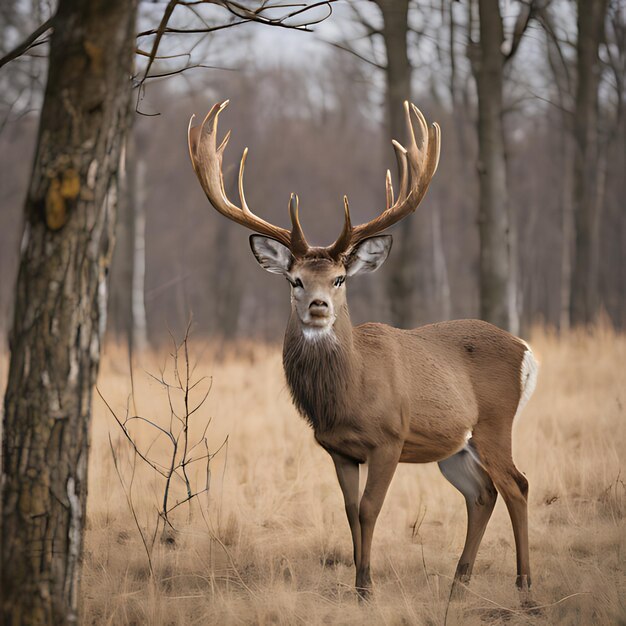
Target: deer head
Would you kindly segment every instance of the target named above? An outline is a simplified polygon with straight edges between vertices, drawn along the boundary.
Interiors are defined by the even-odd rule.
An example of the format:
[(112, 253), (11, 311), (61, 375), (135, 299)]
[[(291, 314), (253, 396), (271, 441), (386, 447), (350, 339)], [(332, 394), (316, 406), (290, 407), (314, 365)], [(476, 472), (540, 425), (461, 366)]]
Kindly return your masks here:
[[(379, 234), (417, 209), (426, 192), (438, 165), (440, 149), (440, 129), (436, 123), (429, 128), (421, 112), (413, 105), (405, 101), (404, 106), (409, 139), (407, 148), (393, 140), (399, 170), (400, 192), (395, 199), (389, 170), (386, 176), (386, 208), (380, 215), (369, 222), (352, 227), (348, 200), (344, 195), (344, 226), (337, 240), (328, 247), (309, 246), (299, 221), (297, 196), (292, 193), (289, 204), (291, 231), (274, 225), (253, 214), (246, 203), (243, 185), (243, 178), (248, 149), (244, 150), (240, 164), (238, 183), (240, 206), (233, 204), (225, 194), (222, 170), (223, 154), (230, 136), (230, 130), (221, 143), (217, 142), (218, 116), (229, 103), (225, 102), (214, 105), (200, 126), (192, 126), (193, 115), (189, 123), (188, 138), (191, 161), (203, 189), (214, 208), (222, 215), (258, 233), (250, 236), (250, 245), (259, 264), (269, 272), (283, 275), (290, 282), (292, 307), (306, 337), (311, 338), (331, 331), (339, 313), (346, 305), (345, 283), (347, 277), (377, 270), (388, 256), (392, 242), (392, 236)], [(419, 131), (419, 145), (415, 133), (415, 122)]]

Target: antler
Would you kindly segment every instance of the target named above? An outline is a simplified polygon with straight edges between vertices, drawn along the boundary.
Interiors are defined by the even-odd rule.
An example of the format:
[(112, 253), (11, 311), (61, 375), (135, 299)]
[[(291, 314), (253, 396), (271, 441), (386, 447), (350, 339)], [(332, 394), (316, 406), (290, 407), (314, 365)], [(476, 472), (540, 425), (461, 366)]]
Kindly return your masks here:
[[(344, 195), (345, 222), (342, 232), (334, 244), (323, 249), (333, 258), (338, 258), (350, 248), (364, 239), (385, 230), (416, 210), (426, 192), (438, 165), (440, 150), (440, 127), (435, 123), (429, 128), (423, 115), (415, 106), (405, 101), (404, 106), (409, 139), (408, 149), (393, 140), (393, 144), (398, 164), (400, 184), (400, 192), (395, 202), (390, 171), (386, 175), (386, 210), (370, 222), (352, 227), (348, 201)], [(246, 202), (243, 186), (243, 178), (248, 149), (244, 149), (240, 164), (238, 183), (241, 208), (232, 203), (225, 194), (222, 170), (223, 153), (230, 137), (230, 130), (218, 147), (217, 142), (218, 116), (228, 104), (227, 100), (213, 106), (200, 126), (192, 127), (194, 116), (190, 119), (188, 131), (189, 150), (193, 166), (201, 185), (214, 208), (224, 216), (256, 232), (272, 237), (287, 246), (295, 256), (305, 256), (310, 249), (299, 222), (297, 195), (291, 194), (289, 209), (292, 226), (291, 232), (266, 221), (251, 212)], [(417, 120), (420, 133), (420, 146), (416, 140), (412, 116)]]
[[(392, 141), (398, 164), (400, 184), (400, 191), (395, 203), (390, 171), (386, 175), (386, 210), (369, 222), (352, 228), (347, 197), (344, 196), (345, 221), (342, 232), (336, 241), (326, 249), (333, 258), (337, 258), (361, 240), (381, 232), (393, 225), (415, 210), (423, 198), (438, 165), (440, 150), (440, 127), (436, 122), (429, 128), (423, 115), (416, 106), (405, 101), (404, 106), (409, 139), (408, 148), (404, 147), (394, 140)], [(411, 114), (417, 121), (420, 133), (420, 146), (416, 140)]]
[(220, 145), (217, 145), (218, 116), (230, 102), (226, 100), (213, 106), (200, 126), (191, 127), (195, 116), (189, 120), (188, 135), (189, 152), (194, 170), (207, 197), (215, 209), (226, 217), (258, 233), (274, 238), (289, 248), (295, 256), (304, 256), (309, 248), (300, 224), (298, 214), (298, 197), (291, 193), (289, 208), (292, 226), (291, 232), (266, 221), (251, 212), (246, 202), (243, 186), (243, 178), (248, 149), (244, 149), (240, 164), (238, 186), (241, 207), (232, 203), (225, 194), (222, 167), (223, 153), (230, 137), (229, 130)]

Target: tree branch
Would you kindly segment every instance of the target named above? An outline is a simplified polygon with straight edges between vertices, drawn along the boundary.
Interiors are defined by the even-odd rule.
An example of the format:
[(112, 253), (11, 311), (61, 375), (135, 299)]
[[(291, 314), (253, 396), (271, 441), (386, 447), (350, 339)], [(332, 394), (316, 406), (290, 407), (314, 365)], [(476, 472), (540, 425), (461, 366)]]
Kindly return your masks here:
[(54, 15), (49, 18), (36, 29), (20, 44), (0, 59), (0, 68), (6, 64), (26, 53), (30, 48), (34, 46), (37, 39), (51, 28), (53, 27), (55, 15)]
[(533, 11), (533, 0), (526, 0), (521, 3), (520, 11), (517, 17), (513, 32), (510, 50), (505, 55), (505, 62), (513, 58), (517, 50), (530, 21)]
[[(139, 109), (139, 104), (146, 81), (152, 78), (161, 78), (183, 73), (188, 69), (194, 68), (209, 67), (202, 64), (188, 65), (186, 67), (150, 75), (154, 62), (159, 58), (158, 52), (163, 36), (170, 34), (204, 34), (252, 22), (256, 22), (270, 26), (309, 31), (310, 27), (327, 19), (332, 13), (332, 4), (338, 0), (320, 0), (312, 4), (275, 2), (271, 4), (264, 0), (260, 4), (256, 9), (252, 9), (231, 0), (202, 0), (195, 2), (187, 2), (183, 0), (169, 0), (157, 28), (141, 31), (136, 37), (155, 36), (150, 52), (144, 55), (148, 58), (145, 70), (135, 85), (138, 89), (135, 111), (143, 115), (159, 115), (142, 113)], [(195, 7), (202, 4), (214, 4), (227, 10), (235, 19), (223, 24), (212, 26), (207, 25), (200, 17)], [(183, 6), (194, 14), (196, 18), (200, 18), (205, 27), (180, 29), (167, 26), (177, 6)], [(316, 19), (295, 24), (288, 23), (288, 21), (325, 5), (328, 9), (328, 14)], [(276, 18), (266, 15), (267, 10), (291, 9)]]
[(157, 29), (156, 35), (148, 60), (147, 66), (142, 79), (139, 84), (140, 88), (147, 78), (158, 51), (159, 45), (169, 21), (179, 0), (170, 0), (164, 12), (160, 23)]
[(353, 55), (360, 60), (381, 70), (385, 70), (386, 66), (366, 57), (362, 55), (349, 46), (337, 42), (327, 41), (325, 42), (338, 49), (349, 53)]
[[(536, 13), (538, 21), (546, 33), (549, 53), (549, 61), (551, 56), (550, 51), (556, 52), (562, 70), (565, 77), (565, 92), (571, 95), (573, 93), (572, 84), (569, 68), (566, 60), (559, 40), (553, 25), (551, 15), (546, 9), (542, 7)], [(553, 71), (556, 81), (557, 87), (561, 90), (561, 80), (558, 72), (553, 67)], [(553, 60), (550, 65), (554, 65)]]

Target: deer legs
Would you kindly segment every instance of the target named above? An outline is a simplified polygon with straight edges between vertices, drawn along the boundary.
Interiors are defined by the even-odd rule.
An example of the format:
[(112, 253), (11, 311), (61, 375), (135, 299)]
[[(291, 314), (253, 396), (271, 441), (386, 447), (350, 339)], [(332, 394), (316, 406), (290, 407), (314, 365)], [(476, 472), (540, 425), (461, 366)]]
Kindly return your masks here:
[[(530, 574), (527, 517), (527, 496), (528, 484), (524, 476), (516, 469), (510, 456), (510, 449), (490, 448), (485, 449), (480, 444), (480, 432), (477, 426), (475, 435), (462, 450), (438, 464), (445, 478), (458, 489), (465, 498), (468, 518), (465, 545), (457, 566), (452, 593), (458, 588), (457, 583), (469, 582), (479, 546), (494, 508), (499, 491), (505, 501), (512, 522), (517, 552), (517, 585), (529, 600)], [(331, 453), (344, 497), (346, 512), (352, 535), (356, 573), (356, 588), (361, 598), (367, 598), (371, 590), (370, 559), (374, 528), (400, 457), (401, 449), (397, 447), (381, 447), (371, 451), (368, 460), (368, 476), (363, 495), (359, 500), (359, 463), (335, 453)]]
[[(451, 457), (438, 463), (443, 475), (465, 496), (468, 516), (468, 525), (465, 546), (457, 567), (452, 593), (454, 593), (457, 581), (465, 583), (469, 581), (479, 545), (495, 504), (498, 492), (502, 495), (510, 515), (515, 539), (517, 559), (517, 585), (524, 596), (523, 601), (530, 601), (530, 574), (527, 513), (528, 482), (515, 466), (510, 455), (510, 446), (485, 446), (482, 437), (486, 436), (479, 422), (475, 429), (473, 437), (465, 448)], [(510, 433), (504, 433), (504, 441), (510, 441)], [(489, 431), (493, 436), (493, 428)]]
[[(507, 507), (512, 524), (516, 547), (517, 563), (517, 586), (523, 593), (525, 601), (530, 599), (529, 589), (531, 584), (529, 550), (527, 511), (528, 482), (524, 475), (516, 468), (512, 459), (510, 425), (506, 428), (502, 425), (479, 421), (474, 430), (472, 441), (474, 441), (484, 470), (489, 474), (496, 488), (504, 500)], [(492, 441), (498, 426), (501, 433), (501, 440), (506, 443), (498, 446), (485, 445), (487, 441)]]
[(360, 502), (359, 511), (359, 518), (361, 529), (361, 559), (356, 572), (356, 588), (361, 598), (367, 598), (371, 590), (370, 559), (373, 534), (377, 518), (381, 509), (389, 486), (399, 461), (401, 448), (389, 447), (391, 448), (378, 448), (371, 451), (368, 461), (368, 476), (363, 495)]
[(466, 500), (467, 518), (467, 531), (465, 545), (457, 566), (451, 594), (454, 594), (457, 587), (456, 582), (468, 583), (470, 579), (478, 549), (497, 499), (497, 492), (491, 479), (482, 467), (475, 451), (470, 442), (465, 448), (449, 458), (439, 462), (439, 467), (445, 478), (462, 493)]
[(337, 475), (344, 497), (346, 512), (352, 536), (354, 551), (354, 560), (356, 571), (356, 588), (361, 598), (366, 598), (371, 590), (370, 561), (371, 547), (376, 520), (381, 509), (390, 483), (398, 463), (401, 450), (397, 448), (380, 448), (372, 451), (368, 460), (368, 469), (367, 480), (363, 494), (359, 502), (359, 465), (353, 461), (333, 452), (330, 453), (335, 465)]
[(361, 558), (361, 528), (359, 518), (359, 464), (350, 459), (334, 453), (330, 453), (334, 463), (339, 483), (344, 496), (345, 508), (351, 532), (353, 544), (353, 553), (355, 568), (359, 569)]

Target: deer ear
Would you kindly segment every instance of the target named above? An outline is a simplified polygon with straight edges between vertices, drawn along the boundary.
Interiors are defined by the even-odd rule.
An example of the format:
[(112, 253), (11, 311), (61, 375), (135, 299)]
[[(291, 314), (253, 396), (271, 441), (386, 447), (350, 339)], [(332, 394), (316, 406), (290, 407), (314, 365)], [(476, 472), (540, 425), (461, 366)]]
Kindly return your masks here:
[(367, 273), (376, 271), (384, 262), (388, 256), (392, 245), (392, 235), (381, 235), (372, 237), (365, 239), (355, 246), (350, 252), (345, 262), (346, 272), (349, 277), (360, 273)]
[(250, 236), (249, 240), (252, 251), (258, 263), (267, 271), (278, 274), (287, 274), (293, 264), (294, 258), (289, 249), (277, 240), (261, 235), (254, 234)]

